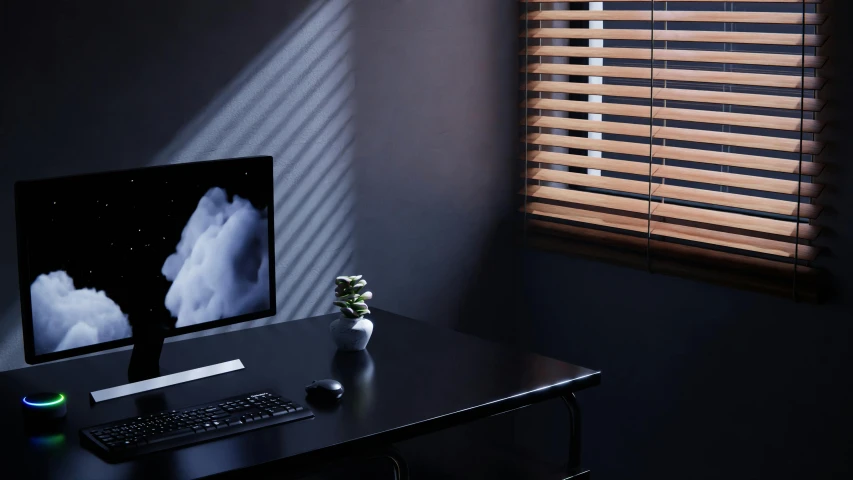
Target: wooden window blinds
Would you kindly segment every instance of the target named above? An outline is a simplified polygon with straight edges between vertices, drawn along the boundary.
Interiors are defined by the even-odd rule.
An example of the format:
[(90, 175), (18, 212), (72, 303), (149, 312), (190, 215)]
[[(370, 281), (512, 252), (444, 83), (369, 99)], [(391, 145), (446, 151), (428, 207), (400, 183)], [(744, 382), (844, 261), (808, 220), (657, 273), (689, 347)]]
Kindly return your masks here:
[(638, 252), (650, 269), (678, 258), (678, 270), (689, 264), (726, 268), (747, 283), (788, 295), (812, 296), (817, 271), (810, 266), (821, 250), (814, 243), (821, 231), (814, 221), (821, 213), (821, 185), (814, 180), (822, 171), (819, 111), (823, 110), (821, 69), (827, 61), (819, 52), (828, 37), (820, 30), (827, 17), (819, 9), (820, 0), (730, 1), (613, 1), (542, 0), (521, 2), (520, 53), (522, 156), (526, 181), (523, 190), (526, 231)]

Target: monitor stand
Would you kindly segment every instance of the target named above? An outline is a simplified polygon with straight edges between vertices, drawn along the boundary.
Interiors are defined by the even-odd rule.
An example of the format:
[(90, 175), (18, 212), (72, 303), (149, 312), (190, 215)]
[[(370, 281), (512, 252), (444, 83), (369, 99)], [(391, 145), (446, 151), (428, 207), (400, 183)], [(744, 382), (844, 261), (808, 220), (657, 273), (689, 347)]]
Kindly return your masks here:
[(164, 341), (164, 337), (159, 335), (149, 335), (140, 338), (137, 334), (132, 351), (128, 371), (128, 379), (131, 383), (155, 378), (161, 376), (159, 361)]
[(164, 336), (155, 334), (151, 335), (140, 335), (136, 334), (128, 370), (128, 379), (130, 383), (96, 391), (90, 392), (90, 403), (94, 404), (139, 393), (222, 374), (243, 369), (243, 363), (238, 359), (194, 369), (161, 376), (159, 361), (164, 341)]

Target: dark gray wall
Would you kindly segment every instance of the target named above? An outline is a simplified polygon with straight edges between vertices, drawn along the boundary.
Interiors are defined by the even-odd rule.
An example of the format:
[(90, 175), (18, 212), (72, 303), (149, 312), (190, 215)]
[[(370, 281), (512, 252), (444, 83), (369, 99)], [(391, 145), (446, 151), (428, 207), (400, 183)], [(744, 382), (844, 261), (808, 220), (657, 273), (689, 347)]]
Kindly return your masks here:
[(500, 307), (478, 308), (487, 291), (485, 279), (506, 274), (510, 237), (505, 220), (511, 211), (513, 177), (511, 173), (515, 110), (515, 2), (511, 0), (432, 1), (390, 0), (202, 1), (188, 0), (127, 5), (114, 2), (3, 2), (2, 136), (0, 145), (0, 370), (23, 365), (20, 330), (12, 189), (15, 180), (265, 153), (276, 157), (276, 260), (279, 314), (272, 322), (330, 312), (331, 279), (339, 273), (365, 273), (376, 296), (373, 305), (439, 324), (472, 328)]
[[(831, 80), (821, 95), (831, 101), (821, 116), (830, 123), (823, 133), (829, 144), (821, 157), (830, 166), (818, 181), (828, 184), (820, 201), (829, 207), (818, 221), (826, 228), (819, 241), (828, 249), (819, 261), (829, 275), (830, 299), (823, 305), (801, 304), (785, 299), (538, 251), (524, 253), (525, 294), (520, 345), (551, 356), (604, 371), (602, 386), (579, 395), (585, 417), (585, 462), (598, 478), (718, 479), (723, 478), (848, 478), (853, 464), (853, 352), (851, 348), (853, 301), (853, 169), (851, 165), (851, 65), (843, 49), (850, 44), (851, 2), (834, 2), (832, 38), (826, 52), (833, 58), (825, 73)], [(522, 448), (547, 449), (539, 452), (551, 460), (561, 458), (567, 441), (565, 428), (556, 419), (566, 416), (561, 404), (553, 404), (519, 413), (517, 441)], [(523, 442), (535, 434), (544, 440), (535, 446)]]
[(357, 173), (358, 180), (357, 211), (358, 262), (376, 295), (375, 305), (409, 316), (442, 325), (472, 329), (489, 324), (489, 316), (502, 313), (501, 298), (494, 290), (496, 279), (509, 280), (511, 234), (507, 220), (512, 218), (514, 137), (516, 133), (516, 2), (509, 0), (434, 0), (428, 1), (378, 0), (356, 2), (356, 59), (358, 112)]
[(352, 203), (355, 101), (352, 62), (352, 4), (346, 0), (254, 1), (107, 2), (4, 2), (2, 12), (3, 80), (0, 180), (0, 370), (23, 365), (21, 342), (12, 187), (16, 180), (209, 159), (264, 154), (275, 157), (277, 317), (251, 322), (251, 326), (330, 312), (331, 278), (354, 267), (354, 241), (350, 211), (339, 205)]

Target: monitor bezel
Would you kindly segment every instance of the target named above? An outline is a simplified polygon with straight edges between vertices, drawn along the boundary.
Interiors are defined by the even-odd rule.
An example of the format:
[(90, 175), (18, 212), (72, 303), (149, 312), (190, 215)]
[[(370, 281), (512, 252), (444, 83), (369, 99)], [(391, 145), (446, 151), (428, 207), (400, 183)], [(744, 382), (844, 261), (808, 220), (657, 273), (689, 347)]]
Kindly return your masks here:
[(269, 309), (209, 322), (171, 329), (164, 334), (164, 338), (172, 337), (259, 319), (274, 316), (277, 310), (275, 278), (274, 189), (273, 156), (251, 156), (234, 158), (172, 164), (85, 174), (17, 181), (15, 185), (15, 205), (20, 301), (25, 360), (28, 364), (32, 365), (109, 350), (135, 344), (133, 337), (55, 352), (40, 354), (35, 353), (32, 312), (28, 267), (29, 255), (22, 218), (24, 214), (20, 191), (28, 185), (72, 180), (82, 178), (105, 177), (117, 174), (125, 174), (141, 171), (187, 169), (203, 168), (203, 165), (227, 163), (264, 162), (269, 173), (269, 182), (267, 186), (268, 210), (268, 243), (270, 263), (269, 273), (270, 305)]

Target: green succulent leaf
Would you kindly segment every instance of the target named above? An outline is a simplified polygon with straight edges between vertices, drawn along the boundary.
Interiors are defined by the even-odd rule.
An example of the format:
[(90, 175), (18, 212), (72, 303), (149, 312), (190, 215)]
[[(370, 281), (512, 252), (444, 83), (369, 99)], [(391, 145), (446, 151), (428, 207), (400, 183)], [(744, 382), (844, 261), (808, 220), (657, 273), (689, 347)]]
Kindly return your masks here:
[(355, 319), (371, 312), (370, 311), (365, 301), (373, 298), (373, 294), (368, 291), (361, 293), (361, 292), (367, 284), (362, 275), (355, 275), (351, 276), (338, 276), (335, 280), (335, 300), (333, 304), (340, 309), (341, 313), (346, 317)]

